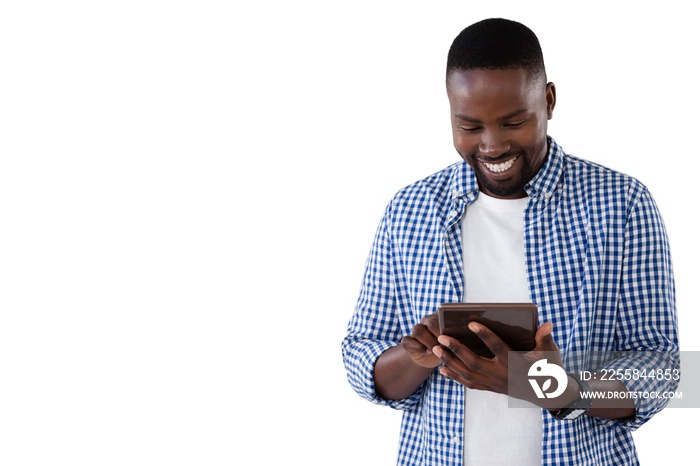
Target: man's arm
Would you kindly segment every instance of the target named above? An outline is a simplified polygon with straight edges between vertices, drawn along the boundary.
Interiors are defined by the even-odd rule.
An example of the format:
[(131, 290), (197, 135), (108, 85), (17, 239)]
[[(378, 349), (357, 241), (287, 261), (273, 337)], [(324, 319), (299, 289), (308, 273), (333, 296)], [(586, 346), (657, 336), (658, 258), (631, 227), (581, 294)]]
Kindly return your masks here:
[(379, 226), (367, 261), (361, 290), (355, 312), (348, 325), (348, 333), (343, 341), (342, 351), (350, 385), (360, 396), (375, 403), (387, 405), (396, 409), (405, 409), (418, 402), (419, 396), (412, 397), (440, 362), (428, 349), (437, 344), (436, 336), (423, 324), (415, 325), (411, 336), (406, 336), (406, 331), (399, 323), (408, 319), (404, 313), (411, 311), (399, 306), (396, 290), (392, 240), (389, 230), (391, 203), (387, 208)]
[[(615, 325), (616, 349), (621, 354), (603, 367), (605, 371), (612, 372), (642, 371), (652, 369), (675, 369), (679, 367), (677, 358), (678, 344), (674, 278), (669, 245), (663, 221), (651, 194), (642, 186), (637, 186), (630, 194), (631, 203), (626, 221), (624, 235), (624, 248), (618, 309)], [(643, 396), (628, 400), (636, 405), (636, 418), (625, 426), (631, 428), (637, 428), (666, 406), (669, 399)], [(632, 394), (675, 391), (677, 381), (643, 378), (625, 378), (622, 382)]]
[(382, 354), (375, 364), (374, 376), (377, 396), (387, 400), (399, 400), (407, 398), (416, 392), (433, 371), (434, 368), (419, 366), (412, 360), (406, 350), (400, 345), (389, 349)]

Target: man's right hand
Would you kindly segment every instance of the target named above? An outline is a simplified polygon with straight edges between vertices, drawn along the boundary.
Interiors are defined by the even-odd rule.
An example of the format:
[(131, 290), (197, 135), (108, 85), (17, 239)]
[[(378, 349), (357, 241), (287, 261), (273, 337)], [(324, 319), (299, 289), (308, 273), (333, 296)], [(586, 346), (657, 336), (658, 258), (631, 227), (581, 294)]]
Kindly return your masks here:
[(432, 348), (439, 344), (437, 338), (440, 334), (438, 315), (437, 312), (424, 317), (421, 321), (413, 327), (411, 335), (403, 337), (401, 341), (401, 345), (416, 365), (427, 368), (433, 368), (439, 366), (442, 362), (438, 357), (433, 354)]

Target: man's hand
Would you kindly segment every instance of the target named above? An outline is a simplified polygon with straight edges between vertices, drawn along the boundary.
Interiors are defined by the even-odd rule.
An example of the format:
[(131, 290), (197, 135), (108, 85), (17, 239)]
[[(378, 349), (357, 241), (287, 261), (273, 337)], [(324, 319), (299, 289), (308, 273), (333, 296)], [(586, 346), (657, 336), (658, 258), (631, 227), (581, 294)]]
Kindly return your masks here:
[[(503, 341), (484, 325), (473, 322), (468, 327), (476, 333), (495, 356), (491, 359), (479, 356), (455, 339), (444, 335), (437, 338), (439, 344), (433, 348), (433, 353), (445, 366), (439, 370), (441, 374), (461, 383), (469, 388), (496, 392), (533, 402), (541, 406), (549, 400), (538, 400), (528, 382), (528, 371), (533, 363), (543, 358), (543, 352), (547, 352), (548, 362), (563, 366), (558, 348), (554, 342), (551, 333), (553, 326), (550, 322), (539, 327), (535, 335), (536, 347), (531, 351), (524, 354), (513, 353), (509, 361), (509, 351), (513, 351)], [(517, 379), (509, 382), (509, 375)], [(553, 358), (551, 352), (556, 353)]]
[(421, 321), (413, 327), (411, 335), (403, 337), (401, 341), (401, 346), (409, 355), (413, 362), (422, 367), (429, 368), (435, 368), (443, 362), (433, 352), (433, 348), (438, 345), (438, 337), (440, 334), (438, 314), (434, 313), (424, 317)]

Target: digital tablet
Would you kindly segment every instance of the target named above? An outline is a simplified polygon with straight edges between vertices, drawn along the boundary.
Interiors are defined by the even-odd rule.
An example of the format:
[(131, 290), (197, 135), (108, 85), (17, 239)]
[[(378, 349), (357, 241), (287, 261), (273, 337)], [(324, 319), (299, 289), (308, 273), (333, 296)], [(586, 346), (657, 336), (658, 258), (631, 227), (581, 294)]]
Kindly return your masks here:
[(537, 306), (531, 303), (446, 303), (439, 306), (438, 310), (440, 330), (442, 334), (454, 337), (477, 354), (484, 357), (493, 358), (493, 354), (478, 336), (466, 327), (471, 321), (483, 324), (497, 335), (512, 349), (516, 351), (529, 351), (535, 348), (535, 335), (537, 328)]

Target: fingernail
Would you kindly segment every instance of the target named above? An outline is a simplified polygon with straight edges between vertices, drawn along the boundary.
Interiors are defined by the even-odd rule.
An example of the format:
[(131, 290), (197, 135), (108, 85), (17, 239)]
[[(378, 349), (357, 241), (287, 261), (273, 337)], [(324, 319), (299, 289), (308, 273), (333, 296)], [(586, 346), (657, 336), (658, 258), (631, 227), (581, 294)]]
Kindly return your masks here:
[(435, 346), (433, 349), (433, 354), (435, 354), (438, 358), (442, 358), (443, 354), (443, 353), (442, 349), (438, 346)]
[(468, 325), (469, 329), (473, 331), (475, 333), (479, 333), (480, 329), (480, 327), (476, 324), (472, 322)]
[(451, 346), (448, 344), (450, 343), (448, 338), (442, 335), (437, 338), (438, 342), (447, 347)]

